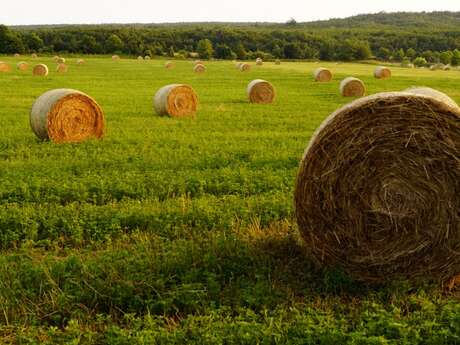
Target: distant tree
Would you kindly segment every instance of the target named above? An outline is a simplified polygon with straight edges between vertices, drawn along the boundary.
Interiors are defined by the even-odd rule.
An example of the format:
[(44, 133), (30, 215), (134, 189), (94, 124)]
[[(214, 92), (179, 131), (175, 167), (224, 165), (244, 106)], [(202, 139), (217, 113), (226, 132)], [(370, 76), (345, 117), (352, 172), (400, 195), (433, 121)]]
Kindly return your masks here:
[(199, 54), (200, 58), (204, 59), (208, 59), (212, 57), (214, 53), (214, 51), (212, 43), (209, 39), (203, 39), (199, 41), (198, 42), (197, 47), (197, 51)]
[(236, 57), (236, 55), (231, 49), (228, 45), (224, 44), (218, 44), (216, 47), (215, 51), (214, 56), (219, 59), (235, 59)]
[(422, 53), (422, 57), (428, 62), (435, 62), (435, 59), (432, 51), (431, 50), (427, 50)]
[(406, 57), (410, 59), (411, 61), (417, 56), (417, 52), (412, 48), (408, 48), (410, 49), (407, 49), (406, 53)]
[(292, 17), (287, 21), (286, 20), (286, 25), (290, 26), (294, 26), (297, 25), (297, 21)]
[(427, 65), (427, 60), (423, 57), (418, 57), (414, 59), (413, 62), (415, 66), (420, 67)]
[(452, 56), (453, 58), (453, 53), (450, 51), (445, 51), (441, 53), (440, 54), (439, 59), (440, 57), (440, 62), (447, 65), (447, 64), (451, 64)]
[(30, 33), (28, 33), (24, 35), (24, 40), (26, 45), (30, 51), (38, 52), (42, 50), (44, 47), (44, 43), (40, 36), (39, 36), (34, 32)]
[(21, 37), (15, 33), (11, 32), (8, 27), (4, 26), (5, 25), (0, 25), (0, 53), (4, 53), (8, 54), (15, 53), (21, 53), (25, 51), (24, 44)]
[(377, 57), (382, 60), (387, 61), (389, 60), (391, 56), (391, 52), (388, 48), (384, 47), (380, 47), (376, 54)]
[(284, 56), (289, 59), (300, 59), (303, 57), (302, 54), (302, 50), (299, 44), (300, 43), (294, 42), (296, 43), (289, 43), (284, 46)]
[(406, 56), (404, 50), (401, 48), (393, 52), (393, 59), (396, 61), (402, 61)]
[(456, 48), (453, 52), (452, 56), (451, 63), (453, 66), (459, 66), (460, 64), (460, 51), (457, 49)]
[(275, 44), (272, 49), (271, 51), (273, 56), (277, 58), (282, 58), (284, 54), (283, 53), (283, 49), (277, 44)]
[(235, 46), (234, 51), (238, 59), (242, 60), (246, 59), (247, 52), (246, 51), (244, 45), (240, 42)]
[(106, 46), (107, 52), (113, 53), (114, 52), (118, 52), (122, 50), (124, 46), (123, 42), (118, 35), (114, 34), (111, 34), (108, 38), (106, 42)]
[(87, 34), (86, 34), (84, 35), (83, 35), (80, 43), (81, 49), (84, 53), (99, 53), (100, 51), (100, 47), (95, 37), (91, 35)]

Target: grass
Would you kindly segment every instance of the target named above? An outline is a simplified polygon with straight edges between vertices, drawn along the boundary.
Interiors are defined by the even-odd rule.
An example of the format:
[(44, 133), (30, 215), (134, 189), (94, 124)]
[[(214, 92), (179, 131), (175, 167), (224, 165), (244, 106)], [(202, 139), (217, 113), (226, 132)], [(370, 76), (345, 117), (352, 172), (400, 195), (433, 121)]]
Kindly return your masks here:
[[(349, 74), (365, 81), (369, 93), (399, 90), (415, 85), (435, 87), (460, 102), (460, 72), (393, 68), (393, 79), (377, 80), (372, 77), (373, 65), (323, 63), (335, 72), (333, 83), (319, 84), (312, 81), (311, 73), (319, 64), (301, 63), (265, 64), (242, 74), (229, 62), (208, 62), (205, 75), (193, 74), (191, 62), (178, 61), (172, 70), (163, 69), (164, 61), (112, 60), (108, 57), (87, 58), (85, 66), (77, 66), (72, 58), (67, 75), (56, 74), (51, 58), (36, 59), (53, 67), (48, 78), (33, 77), (30, 71), (0, 74), (2, 124), (0, 131), (0, 343), (9, 344), (355, 344), (460, 344), (460, 303), (455, 295), (445, 295), (438, 286), (412, 286), (401, 281), (389, 286), (372, 287), (357, 283), (336, 269), (318, 269), (305, 257), (293, 215), (293, 190), (298, 163), (312, 133), (327, 115), (350, 100), (338, 95), (338, 82)], [(94, 97), (106, 112), (107, 134), (104, 140), (61, 145), (37, 141), (28, 125), (28, 114), (35, 98), (51, 88), (76, 88)], [(161, 86), (178, 82), (191, 84), (201, 98), (197, 120), (177, 120), (153, 115), (152, 96)], [(250, 79), (268, 79), (278, 90), (274, 105), (249, 105), (244, 91)], [(17, 60), (2, 56), (2, 60), (16, 64)]]

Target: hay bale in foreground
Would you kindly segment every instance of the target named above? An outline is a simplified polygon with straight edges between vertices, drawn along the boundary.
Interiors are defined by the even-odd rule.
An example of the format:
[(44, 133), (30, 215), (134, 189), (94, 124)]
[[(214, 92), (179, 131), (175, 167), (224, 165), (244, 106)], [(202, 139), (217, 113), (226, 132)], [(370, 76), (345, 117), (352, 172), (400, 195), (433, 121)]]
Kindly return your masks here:
[(275, 97), (276, 93), (274, 88), (272, 84), (264, 80), (261, 79), (257, 79), (250, 82), (247, 87), (247, 92), (249, 99), (251, 103), (256, 103), (265, 104), (272, 103)]
[(401, 278), (415, 280), (444, 280), (460, 272), (460, 183), (460, 108), (449, 97), (431, 89), (408, 89), (403, 92), (382, 93), (359, 99), (334, 112), (321, 125), (311, 139), (300, 164), (295, 191), (295, 206), (298, 225), (311, 257), (320, 265), (341, 267), (357, 280), (379, 283)]
[(340, 84), (340, 87), (339, 87), (341, 95), (345, 97), (361, 97), (365, 95), (366, 89), (364, 83), (359, 79), (352, 77), (347, 77), (349, 78), (345, 78)]
[(313, 76), (315, 80), (315, 81), (322, 82), (328, 82), (332, 80), (332, 73), (329, 69), (320, 67), (321, 68), (317, 68), (313, 73)]
[(165, 64), (165, 68), (167, 69), (171, 69), (174, 68), (175, 64), (173, 62), (169, 61), (168, 60)]
[(11, 67), (8, 63), (0, 61), (0, 72), (9, 72), (11, 71)]
[(68, 66), (66, 64), (62, 63), (58, 64), (58, 65), (56, 69), (56, 72), (61, 73), (66, 73), (68, 70)]
[(104, 127), (105, 125), (103, 112), (94, 99), (87, 95), (79, 91), (70, 89), (54, 89), (43, 94), (34, 102), (30, 115), (30, 124), (33, 131), (40, 139), (44, 140), (48, 139), (56, 143), (71, 142), (80, 142), (92, 138), (101, 138), (104, 134)]
[(378, 79), (386, 79), (390, 78), (392, 74), (390, 69), (386, 67), (382, 66), (378, 66), (374, 71), (374, 77)]
[(172, 84), (163, 87), (156, 92), (153, 100), (155, 112), (159, 115), (168, 115), (172, 117), (187, 117), (194, 116), (197, 110), (198, 102), (198, 98), (194, 90), (190, 86), (183, 84)]
[(22, 62), (18, 62), (16, 66), (18, 70), (23, 71), (27, 71), (29, 67), (29, 64), (27, 62), (21, 61)]
[(47, 76), (49, 72), (47, 65), (43, 64), (37, 64), (39, 65), (35, 65), (32, 72), (34, 76)]
[(195, 73), (204, 73), (206, 71), (206, 67), (202, 64), (196, 64), (193, 69)]
[(240, 63), (239, 67), (238, 67), (241, 72), (246, 72), (250, 71), (251, 67), (249, 64), (245, 63)]

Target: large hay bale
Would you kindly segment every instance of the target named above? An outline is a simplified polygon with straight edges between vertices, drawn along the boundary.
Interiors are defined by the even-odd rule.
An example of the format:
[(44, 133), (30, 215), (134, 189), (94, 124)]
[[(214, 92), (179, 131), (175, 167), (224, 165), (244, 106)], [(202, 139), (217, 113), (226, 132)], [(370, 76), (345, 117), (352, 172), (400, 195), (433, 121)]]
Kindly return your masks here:
[(26, 62), (22, 61), (17, 63), (17, 69), (21, 71), (25, 71), (28, 70), (29, 66), (30, 65)]
[(61, 73), (66, 73), (68, 70), (68, 66), (66, 64), (62, 63), (58, 64), (58, 65), (56, 69), (56, 72)]
[(35, 65), (32, 72), (34, 76), (47, 76), (49, 72), (47, 65), (43, 64), (37, 64), (39, 65)]
[(0, 72), (9, 72), (11, 71), (11, 67), (8, 63), (0, 61)]
[(30, 124), (33, 131), (40, 139), (44, 140), (48, 139), (56, 143), (71, 142), (78, 142), (92, 138), (101, 138), (104, 134), (104, 127), (105, 125), (103, 112), (94, 99), (87, 95), (79, 91), (70, 89), (54, 89), (43, 94), (34, 102), (30, 115)]
[(198, 102), (198, 98), (194, 90), (190, 86), (183, 84), (172, 84), (163, 87), (156, 92), (153, 100), (155, 112), (159, 115), (168, 115), (172, 117), (187, 117), (194, 116), (197, 110)]
[(193, 69), (195, 73), (203, 73), (207, 70), (206, 69), (205, 65), (201, 64), (196, 64)]
[(175, 64), (173, 62), (169, 61), (168, 60), (165, 64), (165, 68), (167, 69), (171, 69), (174, 68)]
[(378, 79), (387, 79), (391, 77), (391, 71), (389, 68), (382, 66), (378, 66), (374, 71), (374, 77)]
[(250, 82), (247, 87), (247, 92), (249, 99), (251, 103), (258, 103), (265, 104), (272, 103), (275, 97), (276, 93), (274, 88), (272, 84), (264, 80), (257, 79)]
[(332, 73), (329, 69), (321, 67), (319, 68), (317, 68), (313, 73), (313, 74), (315, 81), (322, 82), (328, 82), (332, 80)]
[(55, 61), (59, 64), (65, 64), (66, 60), (65, 58), (61, 57), (60, 57)]
[(319, 264), (327, 266), (339, 266), (356, 279), (371, 282), (382, 282), (400, 278), (414, 279), (442, 280), (460, 272), (460, 159), (460, 108), (447, 96), (430, 89), (408, 89), (403, 92), (382, 93), (359, 99), (336, 111), (325, 120), (312, 137), (303, 157), (298, 173), (295, 191), (295, 206), (298, 225), (311, 257)]
[(240, 63), (239, 67), (238, 67), (241, 72), (246, 72), (250, 71), (251, 67), (249, 64), (245, 63)]
[(365, 95), (366, 89), (364, 83), (359, 79), (352, 77), (347, 77), (349, 78), (345, 78), (340, 84), (340, 87), (339, 87), (341, 95), (347, 97), (361, 97)]

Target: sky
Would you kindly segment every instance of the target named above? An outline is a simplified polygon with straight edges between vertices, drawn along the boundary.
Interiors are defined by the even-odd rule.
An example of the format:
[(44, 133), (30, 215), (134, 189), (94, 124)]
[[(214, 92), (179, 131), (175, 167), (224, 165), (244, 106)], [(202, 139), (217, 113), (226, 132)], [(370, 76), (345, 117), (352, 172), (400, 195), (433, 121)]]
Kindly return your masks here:
[(161, 0), (73, 0), (67, 1), (45, 0), (32, 0), (18, 1), (4, 0), (0, 14), (0, 23), (8, 25), (43, 24), (80, 24), (119, 23), (148, 23), (214, 21), (239, 22), (284, 22), (292, 18), (298, 21), (307, 21), (347, 17), (353, 15), (367, 13), (405, 11), (460, 11), (460, 0), (322, 0), (318, 1), (298, 0)]

